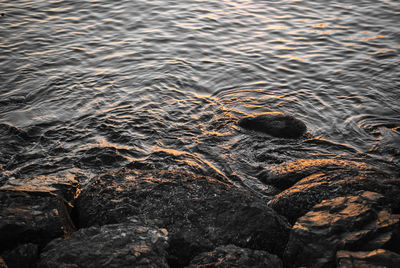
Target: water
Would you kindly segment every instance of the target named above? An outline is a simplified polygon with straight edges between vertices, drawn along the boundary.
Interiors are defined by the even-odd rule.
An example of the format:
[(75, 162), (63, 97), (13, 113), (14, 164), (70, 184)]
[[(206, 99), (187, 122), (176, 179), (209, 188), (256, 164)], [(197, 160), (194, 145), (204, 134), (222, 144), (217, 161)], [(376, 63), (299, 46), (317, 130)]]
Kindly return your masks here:
[[(2, 183), (11, 178), (36, 176), (45, 174), (90, 177), (101, 172), (124, 167), (141, 168), (185, 169), (243, 183), (257, 190), (264, 187), (255, 177), (266, 165), (304, 158), (338, 158), (365, 161), (393, 170), (398, 170), (400, 151), (400, 2), (395, 0), (331, 1), (244, 1), (218, 0), (196, 1), (192, 0), (172, 1), (139, 0), (135, 1), (88, 0), (84, 1), (50, 0), (43, 1), (3, 0), (0, 4), (0, 160)], [(236, 126), (236, 120), (247, 113), (284, 111), (304, 121), (309, 129), (308, 139), (284, 140), (247, 132)]]

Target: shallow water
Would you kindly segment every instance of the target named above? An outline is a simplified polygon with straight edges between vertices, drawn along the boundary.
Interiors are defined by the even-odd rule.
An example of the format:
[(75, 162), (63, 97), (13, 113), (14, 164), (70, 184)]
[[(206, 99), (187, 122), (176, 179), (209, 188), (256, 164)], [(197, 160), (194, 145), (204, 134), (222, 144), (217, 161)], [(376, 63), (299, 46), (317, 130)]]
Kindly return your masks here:
[[(289, 1), (193, 1), (122, 1), (15, 0), (0, 2), (0, 134), (0, 164), (3, 178), (22, 177), (46, 174), (80, 174), (89, 178), (97, 173), (121, 167), (187, 169), (231, 180), (250, 181), (255, 188), (262, 187), (253, 177), (266, 165), (302, 158), (341, 158), (366, 161), (395, 170), (399, 167), (400, 144), (400, 1)], [(309, 129), (309, 137), (299, 140), (284, 140), (247, 132), (234, 125), (238, 118), (250, 112), (286, 111), (304, 121)]]

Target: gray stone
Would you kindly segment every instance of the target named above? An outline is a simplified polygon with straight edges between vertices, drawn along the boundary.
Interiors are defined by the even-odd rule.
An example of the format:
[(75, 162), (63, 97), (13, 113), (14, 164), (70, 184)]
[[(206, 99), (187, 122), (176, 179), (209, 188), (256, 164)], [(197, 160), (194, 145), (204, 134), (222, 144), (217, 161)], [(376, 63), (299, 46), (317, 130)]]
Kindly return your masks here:
[(221, 267), (219, 268), (238, 267), (238, 268), (245, 267), (260, 268), (269, 267), (280, 268), (284, 266), (281, 260), (278, 256), (271, 254), (265, 251), (242, 248), (232, 245), (228, 245), (226, 246), (221, 246), (210, 252), (205, 252), (198, 255), (190, 262), (189, 268), (204, 268)]
[(1, 254), (4, 260), (8, 267), (21, 268), (34, 268), (39, 255), (39, 249), (38, 245), (30, 243), (26, 244), (22, 244), (11, 250), (6, 251)]
[(105, 267), (109, 268), (148, 267), (168, 267), (166, 256), (167, 255), (166, 248), (168, 247), (166, 230), (145, 225), (136, 219), (127, 219), (125, 223), (106, 225), (99, 227), (93, 227), (81, 229), (73, 233), (71, 237), (67, 239), (58, 238), (52, 241), (43, 249), (38, 266), (40, 268), (78, 267), (93, 268), (98, 268)]

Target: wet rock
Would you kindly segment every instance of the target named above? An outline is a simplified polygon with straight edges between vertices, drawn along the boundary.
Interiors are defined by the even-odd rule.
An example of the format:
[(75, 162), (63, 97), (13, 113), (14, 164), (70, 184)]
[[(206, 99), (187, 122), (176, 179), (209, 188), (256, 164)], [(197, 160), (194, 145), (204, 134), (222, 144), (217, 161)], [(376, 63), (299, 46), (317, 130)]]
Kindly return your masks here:
[(287, 265), (291, 267), (297, 267), (301, 266), (312, 267), (335, 267), (335, 258), (337, 250), (364, 251), (368, 251), (383, 248), (394, 239), (394, 232), (399, 226), (399, 215), (391, 214), (388, 210), (382, 209), (383, 196), (377, 193), (364, 191), (353, 195), (326, 200), (315, 206), (306, 214), (298, 219), (291, 232), (284, 256), (284, 260)]
[(168, 267), (166, 256), (167, 255), (166, 248), (168, 247), (166, 230), (145, 225), (136, 219), (128, 219), (125, 223), (106, 225), (99, 227), (92, 227), (78, 230), (68, 239), (59, 238), (52, 241), (43, 249), (38, 266), (40, 268), (77, 267), (95, 268), (104, 267), (116, 267), (120, 268), (129, 267)]
[(0, 188), (0, 252), (6, 249), (11, 249), (21, 243), (28, 243), (43, 244), (57, 237), (70, 234), (75, 229), (69, 215), (66, 200), (57, 192), (56, 188), (48, 186), (41, 186), (37, 185), (34, 187), (29, 184), (25, 186), (19, 185), (5, 185)]
[(16, 179), (8, 180), (0, 189), (1, 190), (17, 191), (28, 192), (45, 192), (63, 199), (67, 202), (71, 202), (74, 200), (79, 188), (79, 183), (73, 178), (67, 178), (48, 176), (38, 176), (33, 178), (21, 179)]
[(269, 253), (265, 251), (242, 248), (232, 245), (218, 247), (211, 252), (205, 252), (198, 255), (190, 262), (188, 268), (192, 268), (199, 267), (197, 268), (228, 267), (254, 267), (252, 268), (260, 267), (258, 268), (270, 267), (279, 268), (283, 266), (281, 259), (277, 256)]
[(0, 268), (8, 268), (8, 267), (3, 258), (0, 256)]
[(303, 179), (290, 188), (277, 195), (269, 202), (269, 206), (288, 219), (292, 224), (298, 218), (306, 213), (315, 205), (325, 200), (341, 196), (350, 195), (357, 191), (361, 190), (374, 191), (386, 196), (385, 206), (397, 213), (398, 213), (400, 204), (400, 179), (387, 177), (386, 175), (378, 172), (369, 171), (357, 172), (339, 171), (321, 171), (311, 175)]
[(382, 249), (376, 249), (378, 250), (354, 252), (350, 251), (337, 251), (337, 267), (342, 268), (356, 268), (360, 267), (371, 268), (385, 267), (392, 268), (396, 268), (400, 267), (400, 255), (390, 251)]
[(246, 117), (239, 120), (238, 125), (243, 128), (247, 129), (268, 134), (275, 137), (284, 138), (298, 138), (304, 135), (307, 129), (306, 125), (303, 122), (296, 118), (287, 114), (278, 112), (272, 112), (270, 113), (266, 113), (258, 114)]
[(27, 268), (36, 267), (35, 265), (38, 258), (39, 253), (39, 249), (38, 245), (30, 243), (26, 244), (22, 244), (11, 250), (6, 251), (1, 254), (4, 260), (8, 267), (13, 268), (11, 267), (20, 268)]
[(361, 171), (370, 171), (377, 170), (375, 168), (364, 163), (350, 161), (331, 159), (303, 159), (295, 161), (285, 162), (281, 164), (267, 166), (258, 176), (260, 180), (269, 185), (272, 185), (282, 190), (289, 188), (297, 182), (306, 177), (313, 174), (322, 172), (346, 175), (356, 175)]
[(265, 250), (277, 254), (282, 252), (287, 241), (290, 226), (284, 218), (278, 215), (262, 201), (252, 195), (248, 192), (206, 176), (195, 175), (191, 173), (174, 171), (160, 171), (128, 170), (106, 174), (100, 177), (83, 190), (77, 200), (77, 207), (81, 226), (99, 225), (122, 222), (129, 216), (136, 215), (148, 220), (154, 221), (159, 227), (166, 228), (170, 235), (169, 245), (170, 261), (172, 265), (187, 265), (192, 258), (200, 252), (211, 250), (219, 245), (234, 244), (242, 247)]

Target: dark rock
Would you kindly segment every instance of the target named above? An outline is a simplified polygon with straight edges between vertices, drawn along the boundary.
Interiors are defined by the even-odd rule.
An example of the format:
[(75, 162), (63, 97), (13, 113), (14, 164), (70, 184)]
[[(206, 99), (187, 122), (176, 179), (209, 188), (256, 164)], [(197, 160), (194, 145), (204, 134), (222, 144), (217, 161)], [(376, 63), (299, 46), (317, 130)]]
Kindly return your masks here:
[(38, 245), (30, 243), (26, 244), (23, 244), (18, 246), (12, 250), (6, 251), (1, 254), (4, 260), (8, 267), (13, 268), (27, 268), (36, 267), (35, 265), (39, 255), (39, 249)]
[(67, 178), (47, 176), (38, 176), (33, 178), (23, 179), (16, 179), (8, 180), (6, 184), (0, 187), (0, 191), (3, 190), (13, 191), (32, 192), (42, 192), (51, 194), (65, 200), (67, 203), (72, 202), (75, 198), (79, 188), (79, 182), (72, 178)]
[(77, 267), (93, 268), (108, 267), (116, 267), (120, 268), (129, 267), (168, 267), (166, 256), (167, 255), (166, 248), (168, 247), (166, 230), (145, 225), (136, 219), (128, 219), (125, 223), (107, 225), (99, 227), (92, 227), (85, 229), (81, 229), (73, 233), (69, 239), (58, 238), (52, 241), (43, 249), (38, 266), (40, 268)]
[(337, 250), (364, 251), (369, 251), (385, 247), (392, 239), (399, 224), (399, 215), (395, 215), (386, 210), (381, 207), (384, 198), (382, 195), (372, 192), (361, 192), (356, 195), (335, 198), (330, 200), (326, 200), (315, 206), (306, 214), (298, 219), (291, 232), (284, 256), (284, 262), (290, 267), (297, 267), (301, 266), (312, 267), (335, 267), (335, 258)]
[(260, 132), (268, 134), (275, 137), (284, 138), (298, 138), (304, 135), (307, 129), (306, 125), (303, 122), (296, 118), (287, 114), (278, 112), (273, 112), (267, 113), (258, 114), (251, 116), (245, 117), (239, 120), (238, 125), (243, 128)]
[(372, 171), (377, 169), (364, 163), (343, 160), (329, 159), (303, 159), (295, 161), (285, 162), (281, 164), (271, 165), (267, 166), (258, 176), (261, 181), (269, 185), (273, 185), (279, 189), (284, 190), (290, 187), (302, 179), (310, 175), (321, 172), (338, 174), (339, 173), (343, 175), (356, 175), (362, 171)]
[(3, 258), (0, 256), (0, 268), (8, 268), (8, 267)]
[(385, 205), (396, 213), (399, 211), (400, 199), (400, 180), (395, 178), (391, 178), (382, 173), (370, 171), (350, 172), (345, 170), (341, 171), (339, 171), (318, 172), (303, 179), (290, 188), (277, 195), (269, 202), (269, 206), (276, 210), (279, 214), (284, 215), (292, 224), (298, 218), (306, 213), (315, 205), (324, 200), (342, 196), (348, 195), (360, 190), (374, 191), (380, 193), (386, 197)]
[(390, 251), (382, 249), (376, 249), (378, 250), (364, 252), (366, 251), (355, 252), (349, 251), (337, 251), (337, 267), (342, 268), (356, 268), (360, 267), (371, 268), (385, 267), (390, 268), (396, 268), (400, 267), (400, 255)]
[(122, 222), (129, 216), (137, 215), (147, 220), (152, 220), (160, 227), (168, 229), (170, 240), (170, 264), (175, 265), (187, 265), (194, 256), (201, 252), (211, 250), (219, 245), (234, 244), (242, 247), (265, 250), (277, 254), (282, 253), (287, 241), (290, 226), (284, 218), (278, 215), (262, 201), (243, 190), (209, 177), (196, 175), (191, 173), (172, 171), (157, 171), (130, 170), (110, 173), (100, 177), (83, 190), (77, 200), (77, 206), (81, 226), (99, 225)]
[(218, 247), (211, 252), (205, 252), (198, 255), (190, 262), (189, 268), (198, 268), (227, 267), (249, 267), (258, 268), (271, 267), (278, 268), (283, 267), (281, 259), (277, 256), (269, 253), (265, 251), (242, 248), (232, 245)]
[(11, 249), (21, 243), (28, 243), (43, 244), (57, 237), (68, 235), (75, 229), (69, 215), (66, 201), (57, 191), (55, 188), (48, 186), (33, 186), (29, 184), (25, 186), (19, 185), (14, 186), (10, 185), (5, 185), (0, 188), (0, 252), (6, 249)]

